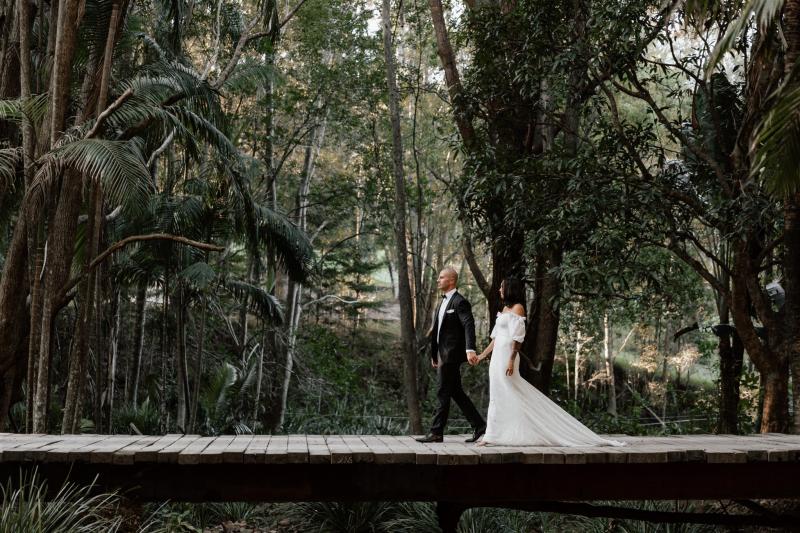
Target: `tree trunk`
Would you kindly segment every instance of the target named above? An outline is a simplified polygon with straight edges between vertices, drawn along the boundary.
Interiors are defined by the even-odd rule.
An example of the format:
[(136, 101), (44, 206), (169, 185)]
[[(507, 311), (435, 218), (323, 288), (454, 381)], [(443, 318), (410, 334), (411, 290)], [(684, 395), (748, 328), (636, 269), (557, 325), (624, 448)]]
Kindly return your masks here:
[[(207, 316), (207, 303), (203, 297), (201, 316), (197, 342), (197, 351), (193, 373), (194, 380), (191, 404), (190, 431), (195, 431), (197, 420), (197, 415), (199, 404), (200, 387), (202, 379), (203, 357), (205, 342), (205, 335)], [(257, 389), (256, 402), (260, 396), (260, 375)], [(263, 356), (263, 342), (262, 344), (262, 358)]]
[(187, 410), (190, 403), (190, 391), (188, 381), (187, 346), (186, 345), (186, 306), (185, 293), (182, 281), (178, 287), (178, 306), (176, 310), (178, 343), (177, 341), (177, 380), (178, 384), (177, 405), (176, 423), (179, 429), (183, 432), (188, 432), (187, 423)]
[[(160, 429), (161, 433), (166, 433), (168, 428), (167, 417), (167, 397), (168, 391), (167, 382), (168, 378), (167, 369), (168, 352), (167, 354), (168, 339), (169, 295), (170, 285), (169, 281), (170, 277), (167, 269), (164, 280), (163, 293), (162, 323), (160, 343), (161, 342), (160, 350), (161, 354), (159, 393), (159, 415)], [(170, 268), (168, 263), (167, 268)]]
[(786, 342), (791, 371), (793, 408), (793, 433), (800, 433), (800, 193), (793, 193), (785, 200), (784, 209), (784, 269), (785, 291), (784, 316)]
[[(800, 434), (800, 192), (795, 192), (787, 195), (784, 202), (784, 257), (785, 307), (786, 343), (792, 378), (793, 416), (793, 431)], [(786, 50), (784, 60), (784, 75), (788, 80), (800, 57), (800, 0), (785, 0), (783, 9), (784, 33), (786, 44)], [(798, 81), (791, 81), (793, 88), (798, 86)]]
[(733, 336), (721, 335), (718, 342), (718, 350), (720, 358), (720, 394), (719, 421), (717, 431), (722, 434), (738, 434), (738, 406), (740, 398), (740, 381), (743, 364), (744, 349), (738, 336), (734, 334)]
[(133, 408), (138, 407), (138, 393), (141, 373), (143, 348), (145, 336), (146, 308), (147, 281), (141, 281), (137, 289), (135, 312), (134, 327), (133, 362), (133, 376), (131, 392), (131, 401)]
[(574, 394), (573, 396), (575, 401), (577, 402), (579, 397), (579, 389), (581, 381), (580, 374), (580, 366), (581, 362), (580, 355), (580, 351), (582, 346), (581, 337), (581, 333), (579, 330), (576, 335), (575, 351), (574, 374)]
[[(773, 317), (769, 315), (770, 311), (755, 302), (754, 307), (760, 309), (759, 316), (768, 330), (775, 331), (776, 335), (771, 335), (769, 343), (763, 343), (757, 335), (750, 316), (750, 299), (762, 298), (757, 272), (753, 272), (750, 247), (752, 238), (748, 239), (738, 244), (734, 251), (734, 267), (732, 279), (732, 288), (731, 309), (736, 329), (746, 351), (761, 375), (764, 388), (764, 400), (761, 415), (760, 432), (785, 432), (789, 426), (788, 393), (789, 361), (780, 330)], [(753, 286), (751, 292), (748, 285)]]
[(395, 53), (391, 31), (390, 0), (383, 0), (381, 13), (382, 17), (384, 52), (388, 90), (390, 116), (392, 128), (393, 152), (393, 171), (395, 187), (395, 233), (398, 274), (402, 353), (404, 364), (404, 379), (406, 400), (411, 433), (422, 433), (422, 425), (418, 393), (416, 340), (414, 331), (413, 312), (408, 266), (408, 253), (406, 241), (406, 211), (407, 207), (405, 177), (403, 162), (403, 150), (400, 117), (399, 100), (395, 68)]
[(551, 270), (560, 264), (560, 251), (550, 251), (547, 255), (538, 257), (536, 263), (534, 286), (534, 299), (529, 312), (528, 328), (522, 350), (529, 355), (539, 369), (526, 369), (524, 376), (542, 392), (549, 395), (560, 321), (559, 301), (560, 291), (560, 282), (556, 274)]
[(108, 362), (106, 380), (105, 417), (106, 423), (105, 423), (108, 433), (113, 433), (113, 414), (116, 383), (116, 370), (118, 358), (119, 340), (122, 301), (120, 295), (120, 289), (117, 287), (112, 287), (113, 292), (111, 300), (112, 316), (113, 316), (108, 340)]
[(474, 128), (471, 119), (471, 115), (461, 94), (462, 90), (459, 73), (457, 67), (456, 58), (450, 43), (443, 12), (442, 0), (428, 0), (437, 43), (437, 50), (444, 72), (451, 103), (453, 107), (456, 124), (463, 142), (469, 151), (474, 148), (477, 142)]
[(607, 311), (603, 316), (603, 324), (604, 340), (603, 344), (604, 352), (604, 360), (606, 373), (608, 402), (607, 403), (607, 412), (616, 418), (617, 417), (616, 390), (614, 368), (614, 359), (611, 344), (611, 330)]

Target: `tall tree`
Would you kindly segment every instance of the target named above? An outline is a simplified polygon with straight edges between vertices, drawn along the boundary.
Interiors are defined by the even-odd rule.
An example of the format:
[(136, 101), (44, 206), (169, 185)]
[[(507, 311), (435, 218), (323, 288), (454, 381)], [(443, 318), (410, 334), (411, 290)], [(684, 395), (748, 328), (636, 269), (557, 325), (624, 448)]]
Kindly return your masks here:
[(401, 334), (401, 356), (403, 360), (406, 403), (411, 431), (418, 434), (422, 432), (422, 426), (418, 392), (416, 336), (410, 282), (406, 224), (407, 210), (406, 183), (404, 167), (404, 155), (400, 116), (399, 91), (397, 85), (395, 59), (391, 19), (391, 0), (382, 0), (381, 16), (388, 91), (389, 107), (392, 135), (392, 173), (394, 178), (395, 206), (394, 220), (395, 248), (397, 259), (397, 280), (399, 291)]

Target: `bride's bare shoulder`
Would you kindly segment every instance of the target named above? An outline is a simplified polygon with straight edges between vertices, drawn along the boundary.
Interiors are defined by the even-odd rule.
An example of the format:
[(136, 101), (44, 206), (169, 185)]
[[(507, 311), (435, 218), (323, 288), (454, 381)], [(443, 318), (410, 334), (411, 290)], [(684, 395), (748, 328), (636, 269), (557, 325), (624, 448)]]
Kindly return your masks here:
[(511, 312), (519, 316), (525, 317), (525, 310), (523, 306), (518, 303), (511, 307)]

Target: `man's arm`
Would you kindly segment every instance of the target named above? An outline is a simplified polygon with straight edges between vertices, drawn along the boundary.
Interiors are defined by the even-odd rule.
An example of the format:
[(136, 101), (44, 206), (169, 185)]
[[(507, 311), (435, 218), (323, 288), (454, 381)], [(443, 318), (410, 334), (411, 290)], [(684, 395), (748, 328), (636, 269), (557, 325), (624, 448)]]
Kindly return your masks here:
[(437, 336), (438, 316), (435, 317), (429, 335), (429, 339), (431, 351), (430, 354), (431, 360), (433, 365), (436, 366), (438, 362), (438, 349)]
[(466, 299), (462, 297), (457, 307), (458, 316), (464, 329), (466, 352), (476, 352), (476, 342), (474, 318), (471, 309), (471, 305)]

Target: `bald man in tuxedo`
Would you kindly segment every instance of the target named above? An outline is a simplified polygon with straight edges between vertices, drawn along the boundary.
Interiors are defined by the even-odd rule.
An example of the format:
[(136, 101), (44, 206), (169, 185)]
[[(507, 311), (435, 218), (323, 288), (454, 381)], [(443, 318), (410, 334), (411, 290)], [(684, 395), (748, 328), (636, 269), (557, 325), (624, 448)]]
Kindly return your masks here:
[(437, 285), (443, 297), (435, 315), (430, 338), (432, 367), (437, 370), (437, 393), (438, 403), (429, 434), (416, 440), (427, 443), (442, 442), (445, 428), (449, 415), (451, 399), (455, 401), (473, 428), (473, 435), (465, 442), (475, 442), (485, 433), (486, 423), (464, 391), (461, 382), (460, 368), (463, 363), (477, 361), (474, 320), (469, 301), (457, 291), (458, 275), (453, 268), (447, 267), (438, 274)]

